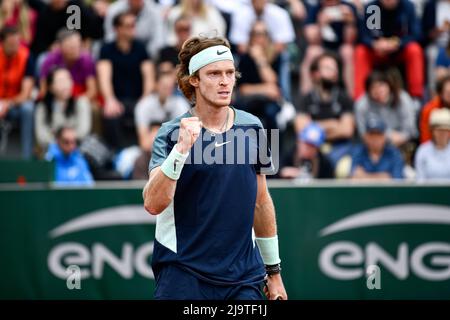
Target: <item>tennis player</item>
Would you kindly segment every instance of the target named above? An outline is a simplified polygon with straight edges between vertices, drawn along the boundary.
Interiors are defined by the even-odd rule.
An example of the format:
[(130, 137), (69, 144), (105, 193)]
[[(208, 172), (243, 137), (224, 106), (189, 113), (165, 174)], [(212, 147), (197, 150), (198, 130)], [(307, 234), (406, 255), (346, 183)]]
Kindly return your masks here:
[(154, 143), (151, 161), (149, 165), (150, 177), (143, 191), (145, 209), (157, 217), (156, 233), (152, 264), (156, 280), (155, 299), (257, 300), (263, 298), (261, 290), (265, 282), (264, 291), (268, 299), (288, 299), (280, 273), (280, 262), (274, 206), (266, 184), (266, 173), (274, 164), (260, 161), (262, 155), (268, 148), (259, 134), (263, 129), (259, 118), (230, 106), (231, 99), (237, 76), (228, 41), (222, 38), (193, 37), (185, 42), (180, 52), (177, 79), (182, 92), (194, 104), (189, 112), (162, 125)]

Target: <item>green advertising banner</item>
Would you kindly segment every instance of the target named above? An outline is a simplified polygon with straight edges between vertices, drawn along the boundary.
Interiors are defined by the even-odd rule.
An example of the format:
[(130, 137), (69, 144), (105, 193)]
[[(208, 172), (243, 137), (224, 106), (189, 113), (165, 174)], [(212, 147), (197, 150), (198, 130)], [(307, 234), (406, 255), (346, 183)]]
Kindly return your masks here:
[[(450, 185), (379, 185), (375, 186), (351, 185), (321, 185), (295, 186), (283, 183), (271, 185), (270, 190), (276, 206), (284, 282), (290, 299), (450, 299)], [(1, 210), (0, 233), (1, 262), (0, 299), (151, 299), (154, 287), (153, 273), (150, 265), (156, 219), (142, 209), (141, 188), (98, 187), (89, 189), (25, 188), (1, 188), (0, 193)]]

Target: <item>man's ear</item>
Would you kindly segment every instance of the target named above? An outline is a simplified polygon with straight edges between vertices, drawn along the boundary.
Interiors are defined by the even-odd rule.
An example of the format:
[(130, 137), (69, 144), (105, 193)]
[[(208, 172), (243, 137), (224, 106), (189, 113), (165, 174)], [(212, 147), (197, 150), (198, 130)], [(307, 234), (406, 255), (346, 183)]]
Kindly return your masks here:
[(199, 84), (199, 80), (198, 76), (193, 76), (189, 78), (189, 82), (193, 87), (198, 88)]

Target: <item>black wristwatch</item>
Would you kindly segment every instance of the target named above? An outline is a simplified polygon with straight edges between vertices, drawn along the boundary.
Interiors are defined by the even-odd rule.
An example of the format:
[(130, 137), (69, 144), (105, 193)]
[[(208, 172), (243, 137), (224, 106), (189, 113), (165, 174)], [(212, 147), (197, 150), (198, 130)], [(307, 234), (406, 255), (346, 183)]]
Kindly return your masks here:
[(278, 274), (280, 274), (281, 270), (281, 267), (279, 263), (278, 264), (272, 265), (265, 265), (266, 273), (268, 276), (272, 276)]

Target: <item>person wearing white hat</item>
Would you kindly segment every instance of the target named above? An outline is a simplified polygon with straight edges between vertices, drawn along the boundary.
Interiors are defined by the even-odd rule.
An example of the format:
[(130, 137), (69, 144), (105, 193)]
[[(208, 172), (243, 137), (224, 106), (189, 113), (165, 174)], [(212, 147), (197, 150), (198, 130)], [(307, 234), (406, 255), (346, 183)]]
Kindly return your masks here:
[(432, 138), (430, 141), (420, 145), (416, 153), (415, 159), (416, 179), (420, 181), (433, 179), (446, 180), (450, 180), (450, 110), (445, 108), (437, 109), (432, 112), (429, 121), (431, 130)]

